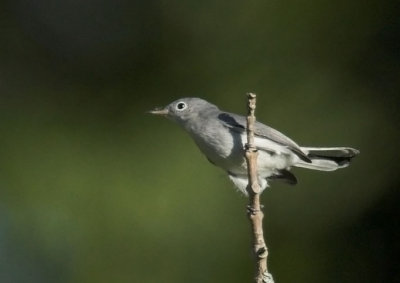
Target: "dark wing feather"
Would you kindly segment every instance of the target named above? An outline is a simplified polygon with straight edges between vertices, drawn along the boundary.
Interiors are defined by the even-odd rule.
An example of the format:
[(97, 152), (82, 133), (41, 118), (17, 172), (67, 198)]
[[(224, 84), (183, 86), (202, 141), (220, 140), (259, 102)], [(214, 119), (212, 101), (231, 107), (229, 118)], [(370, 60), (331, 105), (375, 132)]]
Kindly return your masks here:
[(278, 173), (267, 178), (267, 180), (274, 180), (283, 181), (288, 184), (291, 185), (296, 185), (297, 183), (297, 179), (290, 171), (286, 170), (280, 170), (277, 172)]
[[(255, 127), (255, 135), (261, 137), (268, 139), (276, 143), (287, 147), (301, 159), (306, 162), (311, 163), (310, 159), (300, 148), (295, 142), (283, 134), (276, 130), (259, 122), (256, 122)], [(241, 133), (246, 130), (246, 118), (242, 116), (236, 114), (223, 112), (218, 115), (218, 119), (226, 126), (233, 130)]]

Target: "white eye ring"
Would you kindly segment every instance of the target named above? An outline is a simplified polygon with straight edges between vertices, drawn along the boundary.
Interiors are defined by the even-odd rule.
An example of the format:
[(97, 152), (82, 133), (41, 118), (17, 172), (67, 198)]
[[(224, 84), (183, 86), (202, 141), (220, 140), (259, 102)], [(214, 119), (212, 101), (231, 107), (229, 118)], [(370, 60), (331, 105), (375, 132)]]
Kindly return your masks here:
[(187, 104), (186, 103), (181, 101), (182, 102), (179, 102), (177, 103), (175, 108), (177, 109), (175, 110), (181, 111), (185, 110), (187, 108)]

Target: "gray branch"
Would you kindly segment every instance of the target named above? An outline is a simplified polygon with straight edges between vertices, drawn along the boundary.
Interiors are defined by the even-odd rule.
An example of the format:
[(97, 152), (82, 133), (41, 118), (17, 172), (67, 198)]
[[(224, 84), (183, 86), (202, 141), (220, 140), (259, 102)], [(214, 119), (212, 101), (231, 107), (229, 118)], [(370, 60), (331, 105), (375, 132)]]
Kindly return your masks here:
[(268, 250), (264, 239), (262, 222), (264, 215), (261, 210), (260, 197), (261, 188), (258, 182), (257, 165), (257, 161), (258, 153), (254, 143), (254, 125), (256, 120), (255, 116), (256, 100), (256, 95), (252, 93), (247, 93), (248, 101), (247, 132), (247, 141), (245, 153), (248, 171), (249, 183), (246, 189), (248, 193), (249, 197), (248, 216), (251, 223), (252, 237), (252, 246), (255, 258), (256, 266), (255, 282), (260, 283), (274, 283), (272, 276), (268, 271), (267, 264)]

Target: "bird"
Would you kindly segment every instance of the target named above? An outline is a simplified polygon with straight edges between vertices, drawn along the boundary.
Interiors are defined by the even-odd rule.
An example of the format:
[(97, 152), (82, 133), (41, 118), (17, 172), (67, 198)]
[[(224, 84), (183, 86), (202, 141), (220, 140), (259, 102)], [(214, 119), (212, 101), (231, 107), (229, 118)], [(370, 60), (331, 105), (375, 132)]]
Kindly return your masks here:
[[(243, 194), (247, 195), (248, 177), (247, 165), (245, 157), (245, 146), (247, 142), (247, 128), (246, 117), (221, 110), (215, 105), (203, 99), (195, 97), (186, 97), (176, 100), (164, 107), (158, 107), (148, 112), (152, 114), (164, 116), (175, 122), (187, 132), (200, 150), (212, 164), (223, 169), (233, 183)], [(254, 143), (258, 152), (257, 165), (258, 181), (262, 191), (269, 187), (270, 181), (279, 180), (291, 185), (298, 184), (296, 176), (291, 171), (292, 166), (321, 171), (331, 171), (347, 167), (355, 156), (359, 154), (359, 150), (349, 147), (310, 147), (300, 146), (290, 138), (278, 131), (260, 122), (256, 121), (254, 129)]]

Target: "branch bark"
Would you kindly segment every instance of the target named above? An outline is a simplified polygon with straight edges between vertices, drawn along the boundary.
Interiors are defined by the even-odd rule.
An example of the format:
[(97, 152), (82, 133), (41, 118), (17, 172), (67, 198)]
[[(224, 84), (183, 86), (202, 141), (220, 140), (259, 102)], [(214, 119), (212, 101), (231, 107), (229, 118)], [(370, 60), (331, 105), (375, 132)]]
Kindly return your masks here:
[(247, 93), (248, 101), (247, 132), (247, 141), (245, 153), (248, 171), (248, 175), (249, 183), (247, 187), (247, 191), (249, 196), (248, 216), (251, 223), (252, 239), (252, 246), (255, 258), (256, 268), (255, 282), (260, 283), (274, 283), (272, 276), (268, 271), (267, 262), (268, 250), (264, 239), (262, 222), (264, 215), (261, 209), (260, 198), (261, 188), (258, 181), (257, 162), (258, 153), (254, 141), (254, 129), (256, 118), (255, 119), (256, 95), (252, 93)]

